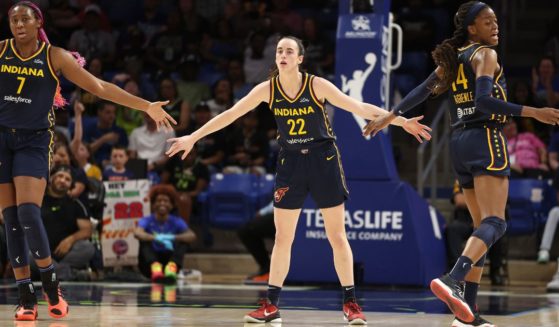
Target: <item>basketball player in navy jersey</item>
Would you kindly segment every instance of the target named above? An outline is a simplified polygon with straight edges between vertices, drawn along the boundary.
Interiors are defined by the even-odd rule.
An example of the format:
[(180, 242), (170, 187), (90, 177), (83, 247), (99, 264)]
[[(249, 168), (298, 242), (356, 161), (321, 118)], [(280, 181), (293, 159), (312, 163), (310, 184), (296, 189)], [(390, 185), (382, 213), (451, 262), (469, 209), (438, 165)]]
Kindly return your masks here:
[(472, 326), (490, 327), (494, 325), (480, 317), (476, 303), (477, 293), (487, 250), (506, 232), (505, 207), (508, 195), (508, 177), (510, 173), (506, 142), (501, 129), (509, 116), (531, 117), (548, 124), (556, 124), (559, 120), (559, 110), (551, 108), (536, 108), (508, 103), (503, 68), (493, 47), (498, 45), (498, 24), (494, 11), (483, 2), (471, 1), (460, 6), (454, 18), (455, 29), (453, 37), (442, 42), (432, 53), (437, 68), (424, 82), (413, 90), (390, 112), (369, 123), (364, 130), (364, 135), (375, 134), (400, 115), (422, 102), (431, 94), (440, 94), (449, 91), (452, 132), (450, 148), (453, 167), (464, 192), (468, 208), (474, 221), (475, 229), (462, 254), (449, 274), (431, 281), (431, 288), (435, 295), (447, 304), (456, 317), (452, 324), (453, 327)]
[(59, 99), (59, 73), (85, 90), (98, 96), (148, 113), (161, 126), (171, 129), (170, 121), (176, 123), (162, 108), (165, 102), (150, 103), (127, 93), (115, 85), (99, 80), (83, 69), (69, 52), (50, 45), (42, 27), (44, 21), (40, 9), (31, 2), (22, 1), (11, 7), (8, 12), (10, 29), (13, 35), (12, 39), (0, 41), (0, 206), (5, 222), (9, 257), (13, 268), (20, 297), (15, 316), (15, 320), (37, 320), (37, 299), (31, 282), (28, 255), (30, 251), (41, 273), (43, 289), (48, 305), (48, 312), (51, 317), (62, 318), (68, 314), (68, 306), (61, 294), (51, 257), (48, 240), (42, 222), (40, 208), (44, 194), (52, 155), (55, 98)]
[[(276, 120), (281, 148), (278, 160), (274, 198), (274, 212), (276, 231), (275, 243), (272, 254), (267, 299), (263, 300), (261, 307), (245, 316), (245, 322), (281, 322), (278, 306), (279, 294), (289, 269), (291, 249), (297, 223), (304, 200), (310, 192), (324, 219), (326, 232), (334, 253), (334, 264), (343, 289), (344, 298), (343, 311), (345, 319), (352, 325), (366, 324), (366, 319), (356, 301), (353, 277), (353, 261), (352, 252), (346, 237), (344, 221), (344, 202), (348, 194), (338, 149), (335, 144), (335, 137), (324, 107), (326, 101), (337, 107), (341, 108), (367, 119), (372, 119), (385, 110), (372, 105), (360, 102), (346, 95), (325, 79), (301, 72), (298, 67), (303, 62), (304, 50), (301, 40), (294, 37), (282, 37), (277, 44), (276, 57), (277, 68), (272, 78), (256, 86), (253, 90), (230, 109), (218, 115), (192, 134), (167, 140), (173, 143), (167, 153), (170, 157), (183, 150), (182, 159), (186, 157), (196, 141), (225, 127), (263, 102), (267, 102)], [(392, 123), (402, 127), (419, 140), (430, 139), (430, 129), (418, 122), (421, 117), (407, 119), (400, 118)]]

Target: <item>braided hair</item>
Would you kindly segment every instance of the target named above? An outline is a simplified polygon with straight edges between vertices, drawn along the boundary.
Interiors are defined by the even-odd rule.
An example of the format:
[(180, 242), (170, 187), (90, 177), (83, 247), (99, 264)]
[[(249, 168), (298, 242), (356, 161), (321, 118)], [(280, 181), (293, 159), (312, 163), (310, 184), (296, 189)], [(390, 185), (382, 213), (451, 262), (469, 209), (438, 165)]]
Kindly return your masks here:
[[(465, 44), (468, 39), (468, 33), (467, 29), (468, 25), (472, 24), (475, 17), (468, 17), (473, 7), (479, 6), (480, 2), (478, 1), (470, 1), (461, 5), (455, 15), (454, 20), (455, 30), (452, 37), (443, 41), (432, 51), (432, 57), (436, 65), (441, 67), (443, 70), (443, 77), (433, 88), (432, 92), (435, 94), (441, 94), (448, 90), (454, 80), (457, 73), (458, 64), (457, 55), (457, 49)], [(484, 4), (483, 8), (487, 8), (488, 6)], [(479, 9), (476, 14), (479, 13)]]
[[(38, 40), (45, 43), (50, 44), (49, 40), (43, 26), (44, 26), (44, 17), (39, 7), (34, 3), (30, 1), (19, 1), (9, 8), (8, 12), (8, 16), (11, 14), (15, 7), (19, 6), (23, 6), (27, 7), (31, 9), (36, 19), (41, 20), (41, 26), (38, 31)], [(61, 89), (58, 85), (55, 95), (53, 103), (54, 107), (61, 108), (68, 104), (67, 100), (61, 95)], [(71, 52), (71, 53), (81, 67), (85, 67), (85, 59), (77, 52)]]

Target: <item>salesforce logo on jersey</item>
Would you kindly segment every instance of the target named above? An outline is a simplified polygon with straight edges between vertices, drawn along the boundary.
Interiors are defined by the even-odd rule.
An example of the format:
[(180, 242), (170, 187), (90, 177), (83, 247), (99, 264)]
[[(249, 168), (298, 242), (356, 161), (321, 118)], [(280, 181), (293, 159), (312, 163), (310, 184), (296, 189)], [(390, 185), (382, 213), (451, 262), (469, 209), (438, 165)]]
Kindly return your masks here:
[[(347, 236), (349, 240), (369, 241), (391, 241), (398, 242), (402, 241), (403, 235), (403, 215), (402, 211), (381, 211), (359, 210), (350, 211), (346, 209), (345, 214), (345, 223), (347, 231)], [(302, 213), (306, 228), (305, 235), (305, 239), (327, 239), (326, 233), (324, 229), (324, 221), (319, 209), (303, 209)]]
[(377, 34), (380, 29), (380, 26), (376, 26), (380, 23), (380, 19), (374, 19), (375, 15), (347, 15), (343, 17), (340, 25), (339, 36), (340, 37), (352, 39), (353, 38), (366, 38), (373, 39), (377, 37)]

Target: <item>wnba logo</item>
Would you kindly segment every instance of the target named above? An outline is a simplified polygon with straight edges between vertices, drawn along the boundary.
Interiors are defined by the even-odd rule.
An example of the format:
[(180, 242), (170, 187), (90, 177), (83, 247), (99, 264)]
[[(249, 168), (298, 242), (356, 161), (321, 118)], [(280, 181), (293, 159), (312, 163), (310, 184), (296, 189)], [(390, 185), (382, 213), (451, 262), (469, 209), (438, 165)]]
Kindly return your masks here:
[(280, 202), (285, 194), (289, 189), (289, 187), (285, 187), (283, 188), (278, 188), (274, 193), (274, 201), (276, 202)]

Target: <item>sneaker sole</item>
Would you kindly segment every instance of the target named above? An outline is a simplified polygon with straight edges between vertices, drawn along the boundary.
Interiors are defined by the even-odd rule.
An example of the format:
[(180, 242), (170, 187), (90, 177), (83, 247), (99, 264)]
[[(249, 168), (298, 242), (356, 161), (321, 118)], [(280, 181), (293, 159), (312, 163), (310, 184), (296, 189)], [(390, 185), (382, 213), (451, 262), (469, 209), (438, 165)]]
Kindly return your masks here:
[(344, 321), (348, 322), (348, 325), (367, 325), (367, 321), (359, 318), (355, 319), (350, 322), (348, 320), (346, 316), (344, 314)]
[(15, 320), (18, 321), (36, 321), (38, 317), (38, 316), (36, 313), (34, 316), (30, 315), (20, 316), (22, 317), (16, 317)]
[[(460, 321), (456, 320), (454, 320), (451, 327), (471, 327), (475, 325), (461, 323)], [(481, 325), (475, 326), (478, 327), (497, 327), (497, 326), (493, 324), (488, 324), (486, 323)]]
[(441, 301), (445, 302), (454, 315), (459, 319), (465, 321), (473, 321), (475, 318), (472, 311), (467, 304), (455, 298), (452, 294), (452, 290), (448, 286), (438, 279), (436, 279), (431, 282), (430, 286), (431, 290)]
[(281, 323), (282, 321), (281, 317), (276, 318), (269, 321), (264, 320), (260, 320), (255, 318), (248, 315), (245, 315), (243, 320), (244, 320), (245, 323)]

